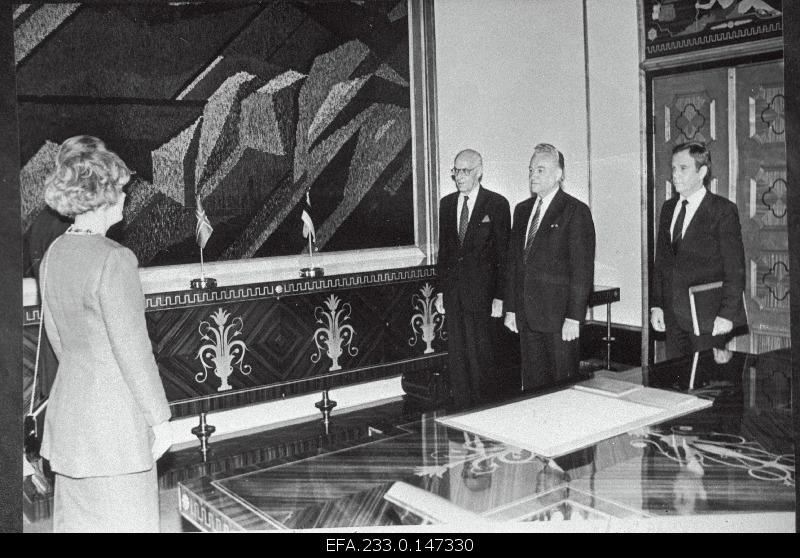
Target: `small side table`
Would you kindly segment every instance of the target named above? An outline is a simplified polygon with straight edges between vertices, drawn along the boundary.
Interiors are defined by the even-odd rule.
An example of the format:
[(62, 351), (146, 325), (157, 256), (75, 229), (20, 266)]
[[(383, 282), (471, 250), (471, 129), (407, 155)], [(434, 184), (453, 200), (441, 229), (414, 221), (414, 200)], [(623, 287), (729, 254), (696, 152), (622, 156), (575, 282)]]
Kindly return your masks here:
[(611, 334), (611, 303), (615, 302), (620, 300), (620, 289), (617, 287), (595, 285), (592, 292), (589, 297), (589, 307), (599, 306), (605, 304), (606, 306), (606, 336), (602, 338), (606, 345), (606, 369), (611, 370), (611, 344), (615, 339)]

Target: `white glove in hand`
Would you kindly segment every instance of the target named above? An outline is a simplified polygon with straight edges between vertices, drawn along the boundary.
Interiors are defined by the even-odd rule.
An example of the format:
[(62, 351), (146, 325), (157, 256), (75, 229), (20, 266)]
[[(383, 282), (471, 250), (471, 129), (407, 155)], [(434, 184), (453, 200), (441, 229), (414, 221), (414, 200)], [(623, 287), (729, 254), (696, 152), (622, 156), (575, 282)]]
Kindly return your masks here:
[(518, 332), (516, 321), (516, 316), (514, 312), (506, 312), (505, 314), (504, 325), (511, 331), (515, 333), (519, 333)]
[(580, 330), (580, 326), (578, 322), (570, 319), (565, 319), (562, 328), (562, 340), (568, 342), (575, 340), (579, 337)]
[(154, 438), (151, 450), (154, 461), (157, 461), (171, 446), (173, 442), (171, 428), (169, 421), (165, 421), (152, 427)]
[(663, 310), (659, 307), (655, 307), (651, 309), (650, 321), (654, 330), (658, 332), (665, 332), (665, 325), (664, 314)]
[(493, 299), (492, 304), (491, 310), (490, 317), (495, 318), (503, 318), (503, 301), (500, 299)]

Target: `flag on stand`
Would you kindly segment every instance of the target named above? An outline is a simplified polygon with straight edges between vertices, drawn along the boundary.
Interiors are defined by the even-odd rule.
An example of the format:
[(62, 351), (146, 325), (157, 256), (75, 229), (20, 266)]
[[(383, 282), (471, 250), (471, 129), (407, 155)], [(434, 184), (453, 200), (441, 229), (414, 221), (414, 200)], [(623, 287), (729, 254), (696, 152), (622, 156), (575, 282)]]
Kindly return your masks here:
[(312, 242), (315, 242), (315, 230), (311, 215), (310, 191), (306, 191), (305, 200), (303, 206), (301, 218), (303, 222), (303, 234), (304, 238), (308, 238), (310, 234)]
[(196, 211), (197, 220), (196, 229), (196, 241), (202, 251), (203, 250), (209, 238), (213, 231), (213, 228), (202, 206), (199, 196), (196, 196), (196, 203), (197, 206)]

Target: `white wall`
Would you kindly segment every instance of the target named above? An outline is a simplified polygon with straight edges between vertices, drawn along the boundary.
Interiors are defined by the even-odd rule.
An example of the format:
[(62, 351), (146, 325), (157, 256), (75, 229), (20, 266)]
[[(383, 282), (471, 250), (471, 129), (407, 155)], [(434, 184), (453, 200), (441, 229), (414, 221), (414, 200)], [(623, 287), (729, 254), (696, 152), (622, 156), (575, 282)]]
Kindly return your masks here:
[[(641, 235), (641, 174), (640, 143), (645, 138), (639, 134), (646, 124), (640, 121), (639, 60), (636, 0), (588, 0), (587, 5), (588, 51), (591, 146), (591, 205), (597, 236), (595, 283), (620, 286), (621, 301), (612, 305), (612, 322), (638, 326), (642, 326), (642, 284), (641, 262), (643, 242)], [(597, 310), (595, 316), (602, 319)]]
[(478, 150), (484, 158), (484, 186), (504, 194), (512, 206), (528, 197), (527, 170), (533, 147), (540, 142), (552, 143), (564, 153), (566, 162), (567, 192), (588, 202), (585, 81), (582, 28), (582, 5), (580, 0), (435, 0), (435, 27), (440, 167), (440, 192), (442, 196), (455, 190), (449, 174), (456, 152), (468, 147)]
[[(440, 167), (440, 197), (455, 190), (449, 172), (456, 152), (468, 147), (476, 149), (484, 156), (484, 185), (506, 196), (512, 206), (528, 197), (527, 168), (534, 144), (541, 142), (553, 143), (564, 153), (566, 162), (566, 191), (591, 205), (597, 234), (596, 283), (621, 287), (621, 301), (612, 305), (612, 322), (641, 326), (641, 251), (638, 48), (636, 0), (587, 0), (590, 117), (586, 115), (586, 59), (584, 55), (583, 0), (434, 0)], [(591, 124), (591, 185), (589, 181), (589, 120)], [(596, 319), (605, 319), (605, 309), (598, 309)]]

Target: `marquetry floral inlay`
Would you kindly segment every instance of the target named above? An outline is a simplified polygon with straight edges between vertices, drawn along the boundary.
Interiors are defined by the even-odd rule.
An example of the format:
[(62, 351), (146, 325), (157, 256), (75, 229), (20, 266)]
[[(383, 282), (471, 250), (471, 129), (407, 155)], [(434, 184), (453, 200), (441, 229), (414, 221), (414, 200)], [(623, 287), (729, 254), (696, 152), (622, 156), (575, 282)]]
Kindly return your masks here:
[(238, 365), (239, 372), (249, 376), (252, 366), (243, 364), (243, 359), (247, 348), (244, 341), (233, 339), (242, 333), (243, 321), (241, 317), (236, 317), (228, 323), (230, 313), (219, 307), (210, 317), (217, 327), (212, 326), (208, 321), (202, 321), (198, 328), (202, 341), (207, 341), (198, 351), (196, 358), (199, 358), (204, 369), (194, 377), (198, 383), (203, 383), (208, 378), (210, 370), (221, 380), (221, 384), (217, 391), (226, 391), (232, 389), (228, 379), (233, 374), (234, 366)]
[(413, 333), (413, 335), (408, 342), (410, 346), (415, 346), (420, 338), (426, 343), (425, 355), (434, 352), (432, 344), (438, 333), (439, 337), (443, 340), (447, 338), (446, 334), (443, 330), (444, 316), (437, 311), (434, 304), (435, 298), (433, 287), (427, 282), (420, 290), (422, 295), (415, 293), (412, 297), (412, 306), (419, 310), (417, 313), (413, 314), (410, 321)]
[(332, 294), (324, 301), (327, 311), (320, 307), (316, 307), (314, 313), (317, 323), (323, 325), (316, 330), (313, 337), (318, 351), (311, 356), (311, 361), (315, 363), (319, 362), (323, 353), (323, 349), (332, 362), (329, 371), (341, 370), (339, 359), (345, 350), (351, 356), (358, 355), (358, 349), (352, 343), (355, 333), (353, 325), (343, 323), (349, 319), (351, 314), (351, 307), (349, 303), (345, 303), (340, 306), (341, 300), (336, 295)]

